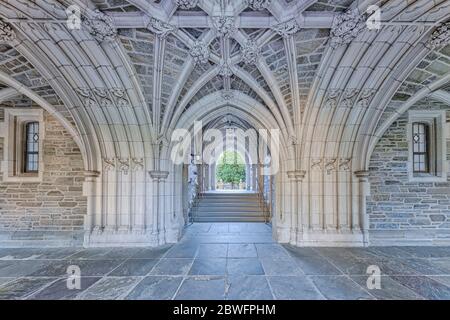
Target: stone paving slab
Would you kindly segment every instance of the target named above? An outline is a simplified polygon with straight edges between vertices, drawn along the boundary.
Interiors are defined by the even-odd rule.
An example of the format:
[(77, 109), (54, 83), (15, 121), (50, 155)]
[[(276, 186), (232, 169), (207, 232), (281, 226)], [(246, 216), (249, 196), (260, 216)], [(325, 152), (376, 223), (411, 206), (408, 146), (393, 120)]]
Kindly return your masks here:
[[(195, 224), (187, 229), (187, 235), (177, 244), (154, 248), (32, 248), (0, 249), (0, 299), (213, 299), (240, 299), (244, 300), (261, 299), (312, 299), (406, 299), (410, 300), (431, 299), (450, 299), (450, 248), (440, 247), (305, 248), (301, 248), (269, 242), (260, 242), (258, 237), (271, 238), (271, 230), (264, 224), (227, 224), (223, 226), (212, 224)], [(81, 290), (71, 290), (67, 288), (68, 267), (74, 265), (81, 268)], [(370, 290), (367, 286), (367, 268), (374, 265), (381, 269), (381, 288)], [(249, 232), (256, 229), (255, 234), (242, 237), (241, 232)], [(234, 235), (234, 242), (219, 242)], [(206, 243), (212, 237), (216, 240)], [(245, 241), (251, 238), (255, 241)]]

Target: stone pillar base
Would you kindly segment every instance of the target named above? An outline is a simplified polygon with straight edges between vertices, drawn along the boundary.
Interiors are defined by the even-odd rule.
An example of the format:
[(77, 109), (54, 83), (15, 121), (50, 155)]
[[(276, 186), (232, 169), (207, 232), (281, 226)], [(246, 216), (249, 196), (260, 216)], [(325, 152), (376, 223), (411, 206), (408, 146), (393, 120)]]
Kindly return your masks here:
[(295, 246), (302, 247), (365, 247), (364, 237), (363, 233), (359, 231), (345, 231), (315, 230), (317, 231), (310, 230), (305, 231), (301, 231), (297, 232), (296, 237), (297, 241), (291, 240), (289, 243)]
[(84, 237), (84, 247), (156, 247), (170, 243), (174, 243), (178, 242), (181, 233), (176, 230), (165, 231), (161, 231), (157, 233), (154, 233), (150, 230), (147, 231), (139, 229), (141, 230), (132, 230), (127, 232), (119, 231), (106, 231), (99, 233), (94, 232), (86, 233)]

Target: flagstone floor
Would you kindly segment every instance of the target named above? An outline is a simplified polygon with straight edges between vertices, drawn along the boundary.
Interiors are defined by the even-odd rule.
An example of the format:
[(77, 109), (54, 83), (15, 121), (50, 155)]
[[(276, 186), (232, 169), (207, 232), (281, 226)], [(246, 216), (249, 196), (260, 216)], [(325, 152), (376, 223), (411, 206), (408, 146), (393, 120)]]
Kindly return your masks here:
[[(450, 299), (450, 247), (382, 247), (360, 248), (297, 248), (287, 245), (280, 245), (272, 241), (271, 228), (265, 224), (251, 223), (208, 223), (189, 226), (181, 242), (175, 245), (156, 248), (121, 248), (95, 249), (73, 248), (42, 248), (0, 249), (0, 299), (212, 299), (217, 300), (258, 299)], [(67, 285), (67, 271), (69, 266), (78, 266), (81, 272), (81, 289), (69, 289)], [(381, 289), (368, 289), (368, 266), (378, 266), (381, 271)]]

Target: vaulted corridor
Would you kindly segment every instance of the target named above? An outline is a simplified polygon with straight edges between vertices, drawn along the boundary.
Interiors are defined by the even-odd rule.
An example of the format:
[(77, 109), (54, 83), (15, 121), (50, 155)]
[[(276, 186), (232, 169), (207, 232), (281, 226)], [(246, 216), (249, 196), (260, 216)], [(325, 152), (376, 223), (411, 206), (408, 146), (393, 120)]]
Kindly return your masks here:
[(1, 0), (0, 5), (0, 299), (402, 299), (450, 299), (450, 0)]

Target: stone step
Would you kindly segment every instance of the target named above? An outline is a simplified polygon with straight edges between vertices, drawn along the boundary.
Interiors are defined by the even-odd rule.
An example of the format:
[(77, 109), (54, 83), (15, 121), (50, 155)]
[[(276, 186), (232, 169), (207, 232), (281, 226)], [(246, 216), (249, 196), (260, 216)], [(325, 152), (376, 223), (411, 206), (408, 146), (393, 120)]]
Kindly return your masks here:
[(221, 217), (196, 217), (194, 218), (194, 222), (265, 222), (265, 221), (264, 217), (248, 217), (250, 216), (242, 217), (227, 217), (223, 216)]
[(222, 215), (222, 216), (231, 215), (236, 215), (234, 216), (243, 215), (252, 215), (250, 216), (261, 215), (262, 217), (263, 213), (262, 212), (258, 210), (259, 211), (239, 211), (241, 212), (233, 211), (198, 211), (194, 213), (198, 216), (202, 215), (203, 216), (213, 215), (217, 216)]
[(198, 204), (198, 206), (217, 207), (222, 207), (226, 206), (228, 207), (233, 206), (246, 207), (250, 207), (255, 206), (259, 207), (259, 203), (258, 201), (252, 202), (227, 202), (214, 202), (204, 201), (200, 201)]
[(219, 201), (243, 201), (250, 200), (250, 201), (260, 199), (257, 197), (224, 197), (202, 197), (202, 195), (199, 199), (211, 201), (215, 200)]
[(244, 208), (238, 207), (196, 207), (196, 212), (219, 212), (217, 213), (224, 212), (262, 212), (261, 208), (256, 206), (254, 207), (248, 207)]
[(198, 200), (194, 213), (194, 221), (199, 222), (264, 222), (265, 220), (262, 209), (261, 209), (258, 196), (256, 193), (203, 193)]

